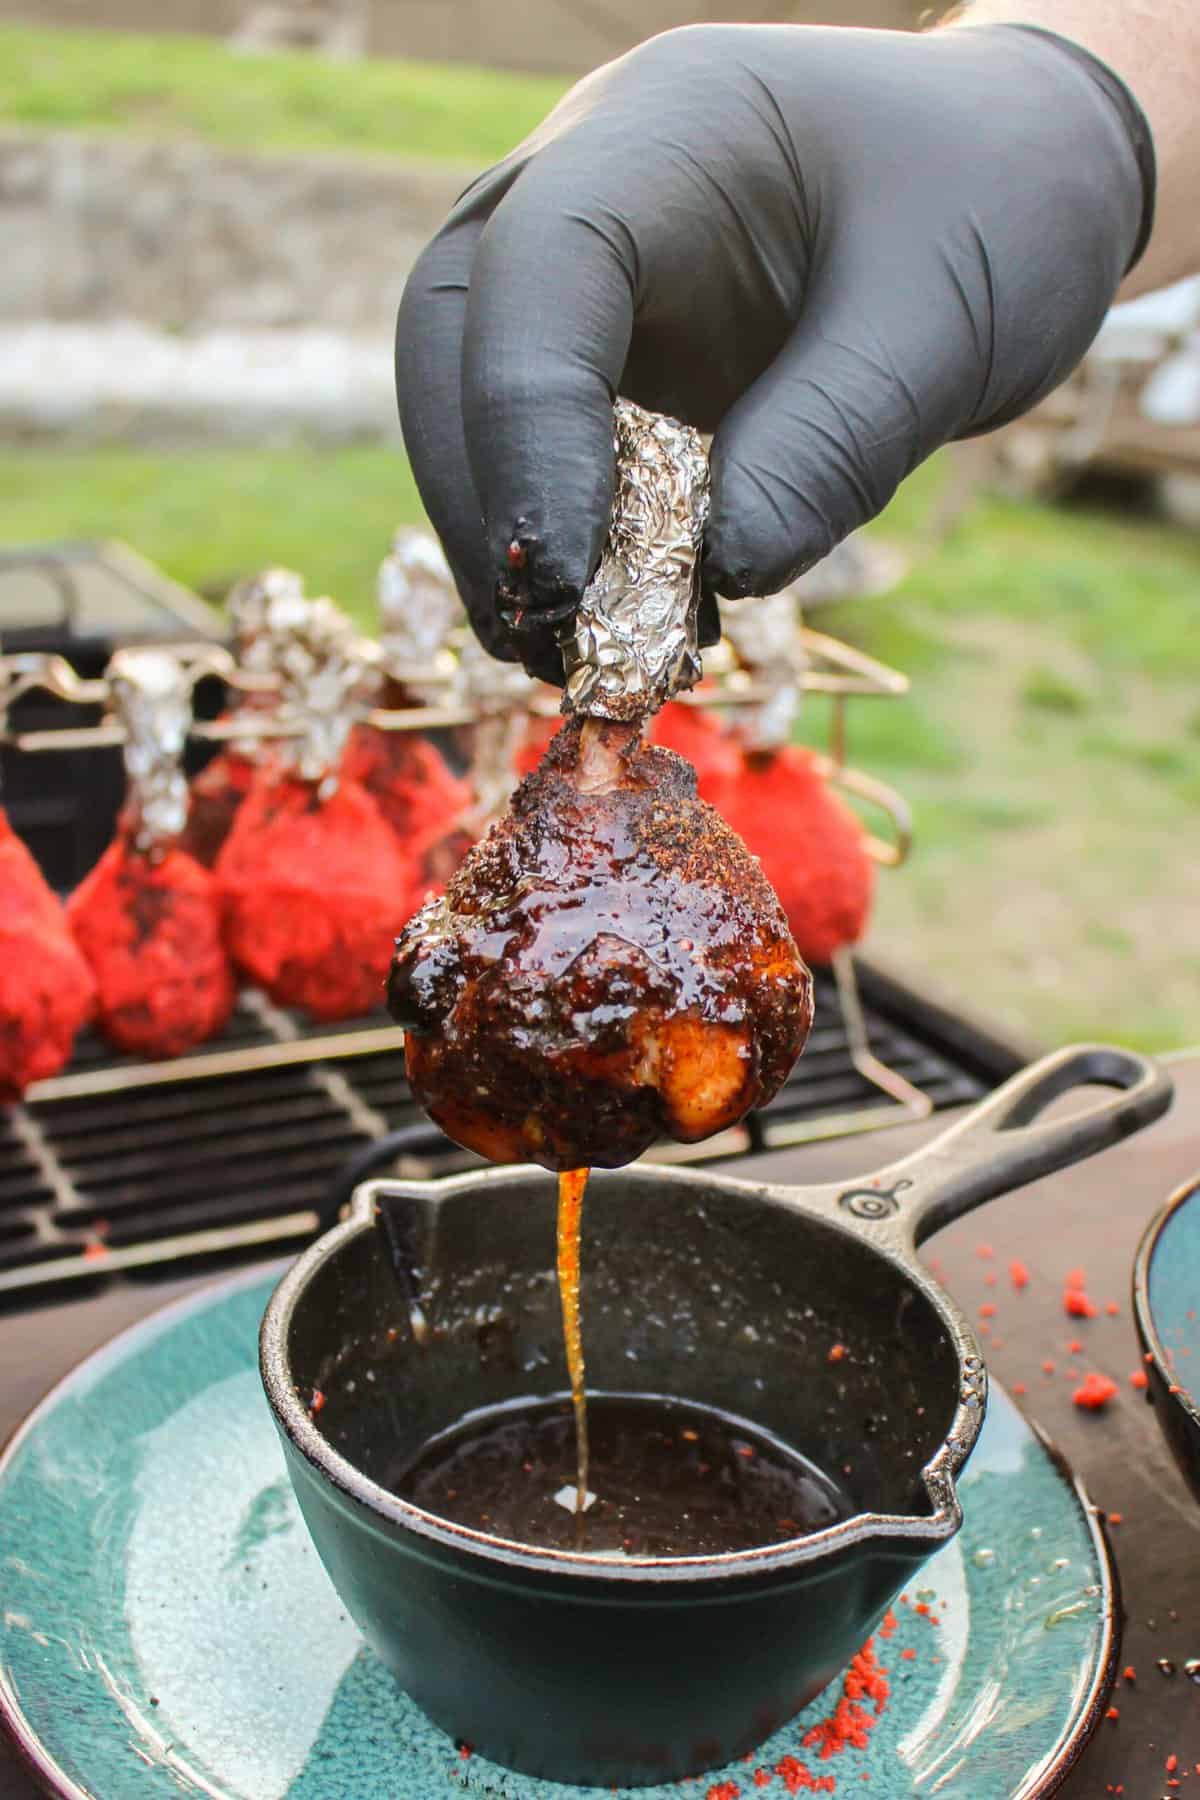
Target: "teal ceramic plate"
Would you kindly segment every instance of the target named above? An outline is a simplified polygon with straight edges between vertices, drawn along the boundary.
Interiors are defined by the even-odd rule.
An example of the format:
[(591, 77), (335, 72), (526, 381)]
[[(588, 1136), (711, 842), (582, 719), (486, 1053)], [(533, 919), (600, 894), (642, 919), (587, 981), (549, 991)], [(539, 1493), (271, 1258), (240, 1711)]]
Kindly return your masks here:
[[(294, 1504), (256, 1368), (256, 1330), (274, 1279), (257, 1271), (207, 1291), (129, 1331), (67, 1378), (29, 1418), (0, 1464), (0, 1716), (48, 1793), (114, 1800), (197, 1794), (231, 1800), (439, 1800), (476, 1793), (512, 1800), (564, 1800), (571, 1790), (510, 1775), (453, 1743), (425, 1719), (364, 1647), (312, 1551)], [(809, 1791), (966, 1800), (1019, 1800), (1055, 1790), (1102, 1712), (1116, 1646), (1112, 1569), (1092, 1509), (1004, 1394), (994, 1389), (987, 1424), (961, 1488), (966, 1523), (845, 1678), (746, 1762), (677, 1788), (640, 1789), (642, 1797), (771, 1800)]]

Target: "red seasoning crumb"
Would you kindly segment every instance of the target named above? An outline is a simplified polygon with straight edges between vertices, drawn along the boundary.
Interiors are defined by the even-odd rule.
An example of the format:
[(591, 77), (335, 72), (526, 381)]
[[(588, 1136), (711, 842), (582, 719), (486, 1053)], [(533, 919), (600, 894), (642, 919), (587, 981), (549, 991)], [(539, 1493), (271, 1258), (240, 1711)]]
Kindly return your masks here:
[(1107, 1516), (1107, 1520), (1109, 1524), (1116, 1527), (1120, 1527), (1123, 1523), (1123, 1514), (1120, 1512), (1110, 1512)]
[(760, 1767), (754, 1771), (753, 1779), (756, 1786), (763, 1787), (769, 1785), (771, 1778), (770, 1770)]
[(318, 1388), (313, 1390), (312, 1396), (309, 1409), (314, 1415), (320, 1413), (326, 1402), (326, 1397), (321, 1389)]
[(1009, 1274), (1013, 1287), (1019, 1291), (1023, 1289), (1028, 1285), (1030, 1278), (1029, 1270), (1025, 1264), (1017, 1258), (1009, 1262)]
[(1172, 1753), (1166, 1759), (1165, 1766), (1166, 1770), (1169, 1774), (1173, 1774), (1178, 1766), (1178, 1758), (1176, 1754)]
[(976, 1255), (983, 1260), (989, 1260), (993, 1258), (995, 1254), (993, 1246), (987, 1243), (979, 1243), (976, 1248)]
[(1119, 1709), (1114, 1705), (1110, 1705), (1106, 1712), (1105, 1717), (1110, 1720), (1115, 1721), (1119, 1719)]
[(707, 1791), (706, 1800), (736, 1800), (740, 1793), (738, 1785), (733, 1780), (712, 1785)]
[(1111, 1301), (1106, 1304), (1105, 1310), (1109, 1317), (1114, 1317), (1119, 1316), (1120, 1308), (1116, 1302)]
[(1129, 1382), (1132, 1387), (1139, 1390), (1145, 1390), (1148, 1386), (1148, 1377), (1144, 1369), (1137, 1369), (1130, 1374), (1129, 1378)]
[(1091, 1318), (1096, 1317), (1098, 1309), (1082, 1288), (1069, 1287), (1064, 1291), (1063, 1302), (1065, 1312), (1071, 1317)]
[(1044, 1374), (1049, 1375), (1054, 1375), (1056, 1366), (1052, 1360), (1047, 1359), (1043, 1361), (1041, 1366)]
[(473, 1746), (468, 1742), (464, 1741), (460, 1741), (457, 1746), (459, 1756), (463, 1760), (469, 1759), (473, 1753)]
[(1027, 1391), (1026, 1384), (1021, 1382), (1013, 1383), (1011, 1391), (1014, 1395), (1020, 1397), (1025, 1395)]
[(909, 1661), (914, 1661), (916, 1658), (916, 1651), (912, 1648), (905, 1648), (900, 1652), (902, 1660)]
[(828, 1353), (828, 1362), (835, 1363), (839, 1362), (845, 1358), (848, 1352), (845, 1344), (839, 1342), (832, 1345)]
[(1133, 1665), (1127, 1665), (1123, 1672), (1123, 1679), (1129, 1683), (1136, 1683), (1136, 1671)]
[(996, 1314), (997, 1308), (994, 1302), (984, 1302), (979, 1309), (979, 1316), (985, 1319), (993, 1317)]
[(776, 1766), (775, 1772), (783, 1782), (788, 1793), (795, 1794), (804, 1791), (815, 1791), (832, 1792), (836, 1790), (836, 1781), (831, 1777), (817, 1777), (796, 1757), (787, 1754)]
[(1068, 1350), (1069, 1354), (1076, 1355), (1082, 1354), (1084, 1347), (1081, 1341), (1077, 1339), (1072, 1339), (1068, 1346)]
[(882, 1639), (890, 1639), (898, 1628), (898, 1621), (894, 1612), (889, 1609), (885, 1615), (879, 1627), (878, 1634)]
[(1086, 1287), (1086, 1275), (1083, 1269), (1078, 1267), (1069, 1271), (1064, 1278), (1064, 1286), (1068, 1289), (1082, 1289)]
[(1103, 1410), (1118, 1391), (1117, 1383), (1107, 1376), (1094, 1372), (1090, 1372), (1072, 1396), (1074, 1404), (1084, 1410)]
[(104, 1259), (109, 1253), (108, 1247), (99, 1241), (90, 1241), (83, 1246), (81, 1253), (83, 1259), (88, 1260)]

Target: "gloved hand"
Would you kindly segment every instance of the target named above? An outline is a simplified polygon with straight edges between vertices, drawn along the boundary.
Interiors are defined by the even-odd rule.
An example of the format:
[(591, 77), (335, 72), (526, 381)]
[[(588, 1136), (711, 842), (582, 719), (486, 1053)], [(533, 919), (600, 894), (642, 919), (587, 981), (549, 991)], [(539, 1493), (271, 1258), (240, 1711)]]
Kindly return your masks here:
[[(1081, 48), (1044, 31), (1015, 25), (961, 26), (925, 35), (815, 27), (714, 25), (668, 32), (581, 81), (525, 143), (468, 189), (409, 277), (398, 318), (397, 377), (403, 431), (420, 491), (485, 646), (561, 681), (553, 624), (568, 619), (602, 551), (613, 482), (611, 403), (616, 392), (712, 432), (712, 503), (702, 570), (707, 597), (775, 592), (884, 506), (901, 480), (941, 443), (1007, 423), (1047, 394), (1081, 358), (1151, 229), (1154, 152), (1143, 114), (1118, 78)], [(704, 642), (714, 638), (715, 604), (702, 617)]]

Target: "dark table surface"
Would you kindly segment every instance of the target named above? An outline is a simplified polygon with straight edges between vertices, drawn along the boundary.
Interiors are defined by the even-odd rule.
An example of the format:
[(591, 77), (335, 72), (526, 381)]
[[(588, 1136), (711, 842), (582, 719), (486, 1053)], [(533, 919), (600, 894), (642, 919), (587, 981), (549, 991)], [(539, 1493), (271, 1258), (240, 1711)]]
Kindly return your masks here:
[[(1136, 1669), (1136, 1682), (1118, 1681), (1119, 1720), (1104, 1722), (1062, 1792), (1072, 1800), (1095, 1800), (1122, 1787), (1129, 1800), (1185, 1800), (1190, 1788), (1200, 1800), (1200, 1688), (1184, 1677), (1183, 1663), (1200, 1655), (1200, 1507), (1191, 1500), (1166, 1452), (1151, 1410), (1127, 1380), (1139, 1361), (1130, 1303), (1130, 1273), (1135, 1247), (1147, 1220), (1177, 1185), (1200, 1171), (1200, 1053), (1171, 1059), (1178, 1094), (1172, 1112), (1150, 1130), (1098, 1159), (1000, 1200), (940, 1234), (926, 1248), (951, 1290), (972, 1314), (989, 1302), (997, 1309), (988, 1322), (990, 1368), (1067, 1456), (1097, 1504), (1121, 1518), (1109, 1528), (1127, 1613), (1121, 1664)], [(53, 1381), (115, 1333), (201, 1282), (175, 1279), (148, 1284), (116, 1284), (96, 1297), (0, 1317), (0, 1442)], [(863, 1173), (914, 1147), (947, 1121), (945, 1114), (932, 1125), (906, 1126), (865, 1138), (845, 1139), (740, 1162), (735, 1173), (774, 1180), (818, 1181)], [(1072, 1405), (1069, 1369), (1107, 1373), (1120, 1383), (1120, 1395), (1104, 1414), (1086, 1414)], [(1062, 1300), (1065, 1273), (1082, 1264), (1101, 1316), (1088, 1322), (1065, 1317)], [(0, 1800), (29, 1800), (35, 1789), (0, 1739)], [(1006, 1272), (1011, 1258), (1022, 1259), (1031, 1273), (1028, 1288), (1015, 1293)], [(1178, 1756), (1177, 1788), (1169, 1788), (1166, 1758)], [(1173, 1678), (1158, 1672), (1159, 1658), (1176, 1664)], [(1074, 1338), (1084, 1343), (1079, 1354), (1067, 1350)]]

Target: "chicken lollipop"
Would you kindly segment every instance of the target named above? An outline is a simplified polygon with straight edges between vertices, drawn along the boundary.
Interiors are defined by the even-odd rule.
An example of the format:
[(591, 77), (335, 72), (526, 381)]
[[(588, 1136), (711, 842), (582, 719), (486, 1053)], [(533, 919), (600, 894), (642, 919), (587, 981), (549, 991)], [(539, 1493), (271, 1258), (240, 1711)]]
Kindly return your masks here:
[(329, 600), (285, 596), (270, 601), (266, 624), (282, 686), (282, 720), (300, 727), (297, 738), (286, 740), (278, 760), (262, 764), (224, 845), (215, 868), (225, 905), (228, 944), (237, 967), (279, 1005), (301, 1007), (316, 1019), (333, 1020), (365, 1014), (381, 1001), (392, 932), (421, 895), (416, 873), (373, 800), (359, 783), (339, 776), (338, 768), (355, 712), (364, 710), (365, 662), (350, 623)]
[(494, 1161), (534, 1160), (553, 1170), (625, 1165), (662, 1135), (694, 1142), (726, 1127), (776, 1093), (803, 1046), (811, 1021), (811, 983), (777, 902), (753, 858), (712, 808), (696, 799), (695, 774), (678, 755), (642, 744), (644, 720), (677, 688), (696, 680), (695, 569), (706, 501), (706, 469), (696, 434), (621, 402), (616, 413), (617, 497), (607, 548), (565, 648), (568, 723), (439, 899), (411, 920), (398, 942), (388, 990), (393, 1015), (405, 1026), (409, 1080), (419, 1100), (452, 1137)]
[(767, 598), (732, 602), (723, 608), (724, 631), (741, 663), (765, 692), (762, 703), (741, 713), (735, 733), (733, 761), (714, 777), (706, 793), (758, 858), (781, 903), (799, 949), (809, 964), (828, 964), (837, 951), (857, 942), (866, 928), (874, 889), (874, 869), (863, 824), (833, 789), (812, 752), (790, 742), (800, 702), (802, 665), (794, 589)]
[[(384, 676), (377, 702), (383, 709), (403, 710), (439, 696), (424, 691), (421, 679), (445, 654), (445, 642), (463, 609), (452, 576), (439, 545), (429, 532), (404, 527), (395, 534), (390, 552), (380, 566), (378, 584)], [(354, 727), (343, 763), (343, 775), (365, 787), (408, 853), (418, 859), (470, 802), (470, 786), (454, 775), (433, 743), (415, 731), (381, 729), (366, 722)], [(431, 872), (430, 885), (441, 885), (436, 874)]]
[[(251, 788), (264, 748), (252, 733), (243, 740), (236, 739), (209, 761), (191, 783), (188, 820), (180, 845), (207, 869), (213, 868), (238, 811)], [(270, 674), (269, 644), (265, 632), (266, 609), (273, 597), (302, 597), (304, 580), (292, 570), (274, 566), (237, 584), (228, 595), (227, 606), (233, 627), (238, 664), (245, 673), (262, 676)], [(235, 712), (249, 719), (257, 712), (271, 711), (277, 698), (270, 689), (260, 692), (250, 690), (240, 697)]]
[(56, 1075), (70, 1060), (76, 1034), (89, 1017), (95, 999), (91, 974), (69, 931), (60, 901), (49, 887), (36, 863), (0, 808), (0, 1104), (19, 1097), (31, 1083)]
[(108, 669), (114, 708), (124, 728), (128, 795), (117, 837), (68, 902), (69, 924), (96, 980), (99, 1027), (117, 1048), (146, 1057), (163, 1058), (184, 1054), (223, 1028), (233, 1007), (236, 987), (222, 941), (220, 900), (214, 877), (177, 843), (186, 814), (187, 788), (179, 765), (191, 717), (191, 675), (171, 653), (150, 649), (117, 651)]

